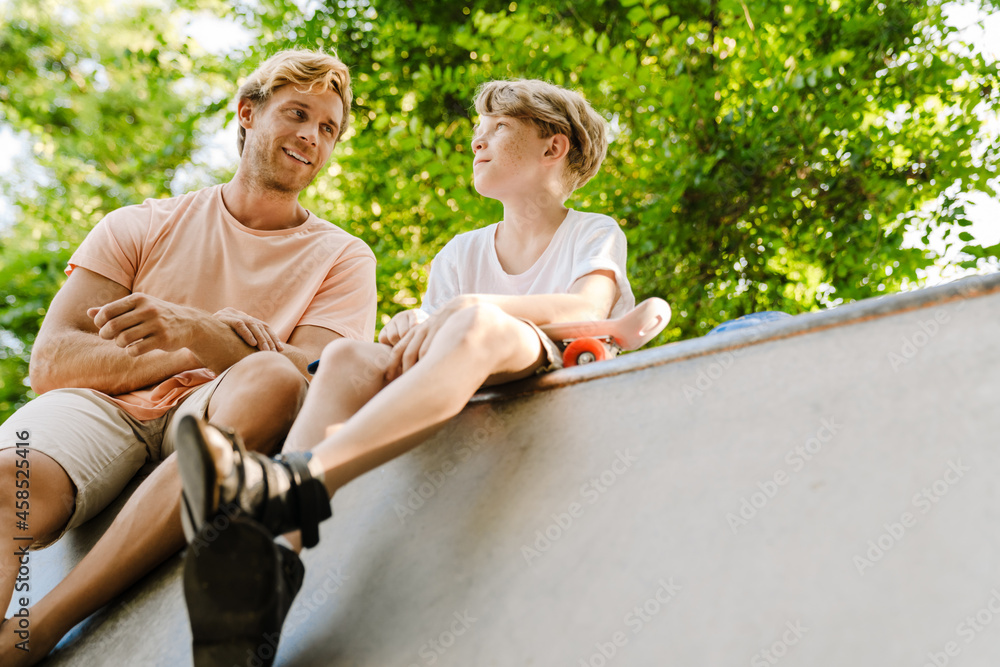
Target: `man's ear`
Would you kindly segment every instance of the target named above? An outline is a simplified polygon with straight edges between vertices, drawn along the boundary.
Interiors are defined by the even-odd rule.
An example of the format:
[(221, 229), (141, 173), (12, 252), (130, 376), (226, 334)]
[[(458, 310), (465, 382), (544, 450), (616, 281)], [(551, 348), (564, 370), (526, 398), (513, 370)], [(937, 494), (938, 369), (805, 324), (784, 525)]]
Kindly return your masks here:
[(238, 101), (237, 118), (239, 123), (244, 129), (248, 129), (252, 128), (255, 108), (254, 107), (253, 102), (246, 98), (242, 98)]
[(569, 138), (562, 134), (555, 134), (547, 139), (545, 157), (550, 158), (556, 161), (560, 160), (568, 154), (570, 147), (570, 142)]

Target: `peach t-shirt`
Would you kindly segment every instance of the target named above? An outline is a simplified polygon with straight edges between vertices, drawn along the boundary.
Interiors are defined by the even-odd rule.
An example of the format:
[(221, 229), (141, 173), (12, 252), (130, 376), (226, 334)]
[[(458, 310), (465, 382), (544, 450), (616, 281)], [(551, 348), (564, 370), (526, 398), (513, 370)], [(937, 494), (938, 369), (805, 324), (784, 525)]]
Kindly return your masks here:
[[(131, 290), (213, 313), (226, 307), (233, 307), (268, 323), (282, 341), (287, 342), (296, 327), (306, 325), (323, 327), (348, 338), (370, 341), (374, 336), (376, 306), (375, 257), (365, 243), (311, 213), (303, 224), (290, 229), (263, 231), (246, 228), (229, 213), (223, 202), (219, 185), (170, 199), (152, 200), (115, 210), (98, 223), (70, 259), (66, 274), (81, 266)], [(208, 368), (180, 373), (156, 385), (111, 398), (135, 418), (146, 420), (162, 416), (192, 390), (216, 377)]]

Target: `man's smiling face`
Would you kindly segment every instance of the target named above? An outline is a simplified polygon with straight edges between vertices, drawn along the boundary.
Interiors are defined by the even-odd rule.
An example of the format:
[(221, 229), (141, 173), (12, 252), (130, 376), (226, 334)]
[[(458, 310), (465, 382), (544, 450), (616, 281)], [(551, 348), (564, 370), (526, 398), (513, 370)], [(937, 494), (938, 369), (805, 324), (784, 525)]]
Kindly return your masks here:
[(343, 104), (339, 94), (329, 89), (319, 93), (302, 92), (293, 85), (285, 85), (278, 89), (263, 106), (249, 104), (250, 108), (246, 112), (241, 108), (241, 121), (248, 130), (242, 160), (249, 160), (250, 174), (258, 187), (296, 194), (309, 185), (327, 161), (336, 143), (343, 117)]

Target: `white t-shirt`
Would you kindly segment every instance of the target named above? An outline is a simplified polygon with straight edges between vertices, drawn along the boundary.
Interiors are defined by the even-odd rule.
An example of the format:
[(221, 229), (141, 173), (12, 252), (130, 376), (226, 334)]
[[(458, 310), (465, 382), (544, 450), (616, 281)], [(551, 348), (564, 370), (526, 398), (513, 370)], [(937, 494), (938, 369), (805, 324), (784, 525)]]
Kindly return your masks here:
[(431, 314), (460, 294), (530, 295), (535, 294), (566, 294), (576, 280), (598, 270), (614, 272), (619, 294), (609, 317), (615, 318), (634, 308), (635, 301), (626, 273), (627, 246), (624, 234), (614, 219), (601, 214), (581, 212), (570, 209), (544, 252), (530, 269), (520, 274), (510, 275), (501, 267), (494, 240), (499, 222), (455, 237), (434, 257), (422, 309)]

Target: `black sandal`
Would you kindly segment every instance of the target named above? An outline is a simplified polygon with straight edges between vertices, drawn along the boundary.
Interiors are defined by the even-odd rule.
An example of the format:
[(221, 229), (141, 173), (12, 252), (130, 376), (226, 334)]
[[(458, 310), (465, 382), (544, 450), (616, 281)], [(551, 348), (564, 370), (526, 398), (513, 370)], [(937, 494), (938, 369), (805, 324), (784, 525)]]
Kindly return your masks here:
[[(318, 524), (332, 515), (329, 496), (323, 483), (314, 477), (309, 469), (310, 453), (296, 452), (270, 458), (255, 452), (248, 452), (239, 437), (234, 431), (214, 426), (195, 416), (185, 415), (178, 424), (176, 446), (183, 489), (182, 520), (186, 537), (190, 543), (206, 523), (221, 512), (229, 516), (247, 516), (257, 521), (274, 536), (300, 529), (303, 547), (314, 547), (319, 541)], [(220, 481), (208, 443), (210, 439), (219, 442), (222, 437), (234, 450), (234, 474)]]

